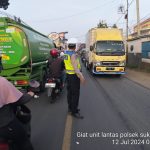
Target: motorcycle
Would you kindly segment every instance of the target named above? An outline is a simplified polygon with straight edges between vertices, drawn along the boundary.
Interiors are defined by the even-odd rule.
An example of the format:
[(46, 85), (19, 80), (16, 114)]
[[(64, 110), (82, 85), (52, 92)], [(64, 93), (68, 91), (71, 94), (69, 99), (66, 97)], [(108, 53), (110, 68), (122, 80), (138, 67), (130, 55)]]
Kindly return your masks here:
[(52, 98), (50, 100), (51, 103), (55, 102), (56, 97), (62, 92), (63, 87), (61, 79), (57, 78), (50, 78), (48, 79), (47, 80), (47, 81), (45, 85), (45, 87), (47, 90), (47, 96)]

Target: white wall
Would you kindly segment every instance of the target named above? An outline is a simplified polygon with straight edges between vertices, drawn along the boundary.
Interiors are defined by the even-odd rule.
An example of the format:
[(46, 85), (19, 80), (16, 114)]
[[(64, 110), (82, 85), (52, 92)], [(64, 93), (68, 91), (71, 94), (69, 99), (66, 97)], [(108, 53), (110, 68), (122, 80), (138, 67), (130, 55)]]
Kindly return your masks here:
[[(150, 37), (145, 37), (147, 38), (143, 38), (131, 41), (128, 41), (128, 53), (141, 53), (142, 51), (142, 42), (145, 42), (150, 41)], [(133, 51), (130, 50), (131, 45), (135, 46), (134, 47)]]
[[(141, 39), (137, 39), (139, 40), (129, 41), (128, 44), (128, 53), (141, 53)], [(131, 51), (130, 47), (131, 49), (131, 45), (133, 45), (133, 51)]]

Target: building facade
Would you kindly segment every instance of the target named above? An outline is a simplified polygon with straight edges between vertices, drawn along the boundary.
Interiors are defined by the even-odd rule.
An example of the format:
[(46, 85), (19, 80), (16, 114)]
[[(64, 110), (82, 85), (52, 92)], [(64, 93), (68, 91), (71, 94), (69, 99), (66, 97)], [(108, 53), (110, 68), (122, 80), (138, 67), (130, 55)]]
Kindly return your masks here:
[(134, 28), (134, 33), (133, 33), (129, 36), (132, 38), (128, 39), (128, 57), (127, 62), (128, 66), (134, 67), (138, 67), (143, 69), (150, 70), (150, 18), (140, 23), (140, 36), (137, 35), (137, 24)]

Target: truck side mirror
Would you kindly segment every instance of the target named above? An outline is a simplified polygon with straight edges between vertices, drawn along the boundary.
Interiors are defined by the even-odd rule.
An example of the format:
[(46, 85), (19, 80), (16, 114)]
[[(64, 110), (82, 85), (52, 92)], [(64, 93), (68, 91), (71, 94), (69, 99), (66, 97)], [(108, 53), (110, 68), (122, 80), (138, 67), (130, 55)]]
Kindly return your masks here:
[(91, 51), (95, 48), (93, 46), (90, 46), (90, 51)]

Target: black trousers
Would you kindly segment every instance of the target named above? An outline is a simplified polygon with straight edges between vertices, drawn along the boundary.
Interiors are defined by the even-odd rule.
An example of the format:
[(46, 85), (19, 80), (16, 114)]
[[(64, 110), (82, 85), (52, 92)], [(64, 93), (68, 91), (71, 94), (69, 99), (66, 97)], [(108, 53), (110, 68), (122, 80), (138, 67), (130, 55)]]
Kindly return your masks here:
[(67, 94), (68, 108), (72, 113), (76, 113), (78, 112), (77, 108), (78, 109), (79, 100), (80, 92), (80, 80), (77, 76), (76, 74), (67, 74)]
[(12, 140), (14, 145), (15, 145), (15, 150), (33, 150), (33, 148), (29, 138), (26, 131), (25, 130), (22, 124), (15, 118), (12, 122), (10, 122), (7, 126), (0, 128), (0, 137), (10, 140)]

